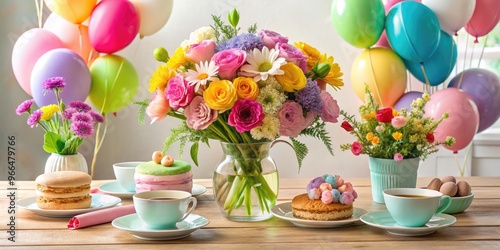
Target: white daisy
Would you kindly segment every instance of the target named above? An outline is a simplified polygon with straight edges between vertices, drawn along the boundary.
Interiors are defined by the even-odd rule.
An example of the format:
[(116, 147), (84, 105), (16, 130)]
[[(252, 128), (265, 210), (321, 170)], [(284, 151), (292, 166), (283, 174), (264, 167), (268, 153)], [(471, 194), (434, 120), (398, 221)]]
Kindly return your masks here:
[(254, 81), (265, 80), (267, 79), (269, 75), (283, 75), (284, 71), (279, 68), (283, 65), (286, 64), (286, 60), (283, 58), (278, 58), (279, 50), (271, 49), (270, 51), (267, 47), (263, 47), (262, 51), (256, 48), (251, 52), (247, 53), (247, 57), (246, 61), (250, 64), (246, 64), (241, 67), (240, 75), (249, 77), (253, 77)]
[(218, 72), (219, 67), (212, 61), (208, 62), (209, 61), (205, 61), (195, 65), (196, 69), (197, 70), (191, 70), (190, 68), (186, 74), (186, 79), (191, 86), (195, 85), (195, 92), (199, 90), (200, 85), (206, 85), (208, 81), (215, 81), (219, 80), (216, 76)]

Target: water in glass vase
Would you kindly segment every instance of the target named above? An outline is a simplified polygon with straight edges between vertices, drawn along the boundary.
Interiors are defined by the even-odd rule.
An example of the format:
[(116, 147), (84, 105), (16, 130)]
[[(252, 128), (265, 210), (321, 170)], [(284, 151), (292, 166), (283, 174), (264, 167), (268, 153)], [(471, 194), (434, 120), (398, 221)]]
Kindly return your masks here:
[(217, 204), (224, 216), (229, 219), (235, 221), (260, 221), (268, 219), (272, 217), (271, 208), (275, 206), (278, 192), (278, 172), (275, 170), (270, 172), (254, 176), (243, 176), (227, 175), (223, 173), (215, 172), (213, 177), (214, 191)]

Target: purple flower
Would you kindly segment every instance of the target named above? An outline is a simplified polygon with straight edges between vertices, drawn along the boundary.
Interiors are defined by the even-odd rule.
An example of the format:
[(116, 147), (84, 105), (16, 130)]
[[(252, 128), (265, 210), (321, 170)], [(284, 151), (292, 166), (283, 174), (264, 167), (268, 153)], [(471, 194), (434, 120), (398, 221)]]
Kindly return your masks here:
[(89, 112), (89, 113), (92, 117), (93, 121), (97, 123), (103, 123), (104, 121), (104, 117), (100, 114), (96, 112), (92, 111)]
[(308, 57), (303, 54), (300, 50), (292, 45), (285, 43), (277, 43), (274, 49), (279, 50), (279, 57), (285, 58), (287, 62), (291, 62), (295, 64), (305, 72), (307, 71), (307, 61)]
[(311, 79), (307, 79), (307, 83), (305, 87), (295, 92), (295, 99), (304, 109), (312, 111), (316, 113), (317, 114), (322, 114), (322, 102), (320, 97), (321, 91), (317, 83)]
[(276, 32), (264, 29), (257, 32), (257, 34), (262, 38), (264, 45), (270, 49), (273, 49), (277, 43), (284, 43), (284, 44), (288, 43), (288, 38), (283, 36)]
[(83, 102), (77, 101), (75, 101), (70, 103), (69, 107), (72, 108), (76, 109), (77, 112), (81, 112), (85, 113), (91, 111), (91, 107), (87, 104)]
[(246, 33), (243, 34), (239, 35), (219, 44), (216, 49), (216, 52), (218, 52), (229, 49), (236, 48), (241, 49), (247, 52), (253, 51), (254, 47), (260, 50), (264, 47), (263, 43), (262, 38), (254, 34)]
[(34, 111), (28, 118), (27, 123), (32, 128), (36, 126), (41, 118), (43, 114), (43, 111), (39, 109), (39, 110)]
[(22, 103), (17, 107), (16, 112), (17, 115), (20, 115), (25, 112), (30, 112), (32, 104), (34, 103), (34, 99), (29, 99), (31, 100), (27, 100)]
[(44, 90), (50, 90), (59, 89), (63, 89), (66, 85), (66, 83), (63, 77), (51, 77), (53, 78), (49, 78), (42, 83), (42, 86)]
[(93, 119), (91, 115), (87, 113), (78, 113), (78, 112), (72, 115), (71, 120), (73, 122), (84, 122), (89, 123), (93, 122)]
[(242, 133), (246, 131), (249, 131), (254, 128), (262, 125), (262, 121), (265, 117), (262, 107), (259, 103), (255, 101), (250, 99), (246, 99), (242, 100), (241, 99), (236, 101), (229, 115), (228, 122), (229, 125), (234, 126), (239, 133)]
[(72, 116), (76, 113), (78, 113), (78, 112), (75, 108), (69, 107), (70, 108), (66, 108), (62, 114), (62, 117), (66, 120), (71, 120)]
[(91, 123), (79, 121), (78, 121), (71, 123), (71, 131), (75, 133), (78, 137), (82, 138), (86, 138), (91, 136), (92, 135), (94, 131), (93, 126)]

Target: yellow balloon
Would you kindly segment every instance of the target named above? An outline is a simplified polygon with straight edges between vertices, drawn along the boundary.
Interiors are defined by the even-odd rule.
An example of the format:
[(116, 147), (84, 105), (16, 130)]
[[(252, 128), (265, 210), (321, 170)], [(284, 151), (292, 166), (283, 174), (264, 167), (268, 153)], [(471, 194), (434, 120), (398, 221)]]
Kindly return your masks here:
[(80, 24), (86, 20), (91, 14), (93, 9), (98, 1), (96, 0), (44, 0), (49, 10), (65, 19), (70, 22), (76, 24)]
[(395, 52), (390, 49), (381, 47), (366, 49), (357, 57), (353, 63), (351, 71), (351, 82), (355, 92), (362, 101), (365, 101), (365, 82), (368, 86), (378, 104), (383, 107), (393, 107), (399, 98), (404, 94), (407, 80), (406, 69), (403, 61)]

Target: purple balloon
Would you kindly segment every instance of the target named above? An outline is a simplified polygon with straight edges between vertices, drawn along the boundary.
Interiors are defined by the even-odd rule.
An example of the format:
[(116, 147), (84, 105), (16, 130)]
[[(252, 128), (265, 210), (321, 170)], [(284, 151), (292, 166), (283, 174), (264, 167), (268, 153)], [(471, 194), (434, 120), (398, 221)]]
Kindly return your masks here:
[(61, 99), (63, 100), (66, 105), (74, 101), (85, 101), (89, 93), (91, 85), (91, 77), (89, 69), (83, 59), (76, 53), (69, 49), (62, 48), (51, 50), (42, 55), (35, 64), (31, 76), (31, 93), (38, 107), (50, 104), (57, 104), (56, 98), (53, 91), (43, 91), (42, 84), (46, 79), (54, 77), (63, 77), (66, 82), (66, 86), (60, 94)]
[(422, 94), (424, 93), (417, 91), (411, 91), (406, 93), (402, 96), (400, 98), (396, 103), (394, 106), (394, 109), (399, 110), (406, 107), (409, 112), (411, 109), (411, 103), (418, 98), (422, 97)]
[[(494, 73), (488, 70), (479, 68), (472, 68), (464, 71), (456, 75), (449, 83), (448, 87), (453, 87), (461, 89), (469, 95), (475, 103), (478, 109), (479, 117), (480, 118), (479, 123), (478, 133), (486, 129), (495, 123), (500, 118), (500, 78)], [(463, 74), (461, 84), (460, 79), (462, 74)]]

